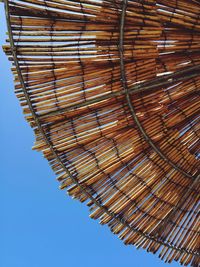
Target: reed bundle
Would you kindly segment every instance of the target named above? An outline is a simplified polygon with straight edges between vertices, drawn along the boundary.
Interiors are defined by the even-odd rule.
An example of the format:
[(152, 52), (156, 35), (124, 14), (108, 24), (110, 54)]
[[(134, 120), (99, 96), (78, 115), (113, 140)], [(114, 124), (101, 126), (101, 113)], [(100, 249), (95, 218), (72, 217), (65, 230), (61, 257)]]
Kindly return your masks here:
[(132, 244), (153, 253), (158, 252), (160, 257), (167, 262), (178, 261), (183, 265), (200, 266), (199, 235), (199, 202), (200, 178), (198, 162), (200, 154), (200, 102), (199, 98), (200, 76), (200, 2), (196, 0), (79, 0), (11, 0), (5, 2), (10, 44), (4, 46), (4, 50), (13, 64), (12, 69), (15, 78), (15, 90), (22, 106), (27, 120), (34, 129), (36, 136), (34, 149), (42, 151), (57, 175), (62, 189), (66, 188), (69, 194), (82, 202), (86, 201), (91, 211), (91, 218), (99, 219), (101, 224), (108, 224), (113, 233), (118, 234), (125, 244)]

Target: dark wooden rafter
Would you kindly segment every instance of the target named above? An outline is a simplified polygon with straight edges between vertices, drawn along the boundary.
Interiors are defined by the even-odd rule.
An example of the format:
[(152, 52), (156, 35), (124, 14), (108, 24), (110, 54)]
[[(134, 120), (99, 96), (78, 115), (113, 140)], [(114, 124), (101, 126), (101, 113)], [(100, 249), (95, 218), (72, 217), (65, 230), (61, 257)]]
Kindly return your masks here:
[[(199, 75), (198, 71), (197, 73), (195, 72), (200, 70), (200, 65), (196, 65), (191, 67), (184, 70), (181, 70), (172, 74), (167, 74), (165, 75), (161, 78), (156, 78), (150, 81), (148, 81), (138, 85), (136, 85), (132, 88), (128, 89), (127, 87), (127, 92), (131, 95), (135, 93), (144, 92), (152, 89), (156, 89), (157, 87), (172, 84), (172, 83), (182, 81), (199, 76)], [(47, 114), (43, 114), (39, 116), (39, 119), (47, 118), (48, 117), (66, 113), (70, 110), (76, 109), (81, 107), (85, 107), (99, 102), (107, 99), (125, 95), (125, 91), (118, 91), (120, 92), (115, 92), (99, 97), (94, 98), (96, 99), (89, 100), (79, 104), (75, 104), (70, 106), (70, 107), (60, 109), (55, 111), (49, 112)], [(179, 75), (184, 75), (184, 77), (178, 77), (176, 76), (181, 76)]]

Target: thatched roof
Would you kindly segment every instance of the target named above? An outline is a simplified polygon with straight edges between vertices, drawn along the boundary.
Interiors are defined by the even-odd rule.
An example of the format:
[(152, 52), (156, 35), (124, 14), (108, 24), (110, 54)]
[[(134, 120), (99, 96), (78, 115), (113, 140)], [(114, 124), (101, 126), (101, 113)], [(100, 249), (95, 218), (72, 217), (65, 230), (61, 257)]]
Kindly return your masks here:
[(160, 257), (168, 262), (175, 260), (185, 265), (200, 266), (199, 237), (199, 177), (198, 160), (200, 153), (200, 111), (199, 88), (200, 82), (200, 2), (196, 0), (109, 0), (105, 1), (97, 0), (39, 0), (13, 1), (5, 1), (10, 43), (3, 48), (13, 64), (12, 68), (15, 78), (15, 90), (23, 108), (27, 120), (34, 129), (36, 136), (34, 149), (42, 151), (57, 175), (62, 189), (66, 188), (71, 196), (83, 202), (87, 201), (91, 211), (91, 217), (110, 227), (113, 233), (118, 234), (125, 244), (132, 244), (154, 253), (158, 252)]

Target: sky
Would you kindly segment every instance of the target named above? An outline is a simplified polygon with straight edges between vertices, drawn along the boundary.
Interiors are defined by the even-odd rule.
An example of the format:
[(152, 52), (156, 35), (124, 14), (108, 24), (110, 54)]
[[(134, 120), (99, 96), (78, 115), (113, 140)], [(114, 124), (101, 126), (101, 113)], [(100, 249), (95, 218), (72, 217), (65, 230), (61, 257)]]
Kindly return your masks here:
[[(53, 172), (46, 161), (41, 154), (31, 149), (34, 141), (33, 132), (25, 120), (17, 99), (14, 94), (13, 78), (10, 69), (10, 64), (0, 47), (0, 144), (1, 148), (0, 159), (0, 208), (1, 212), (0, 229), (0, 267), (7, 267), (101, 267), (120, 267), (124, 266), (129, 267), (176, 267), (180, 266), (178, 263), (166, 264), (153, 254), (148, 253), (141, 249), (137, 250), (132, 246), (126, 246), (116, 236), (112, 234), (107, 226), (101, 226), (98, 221), (95, 221), (89, 218), (89, 211), (87, 207), (76, 200), (71, 199), (64, 191), (59, 190), (59, 185)], [(6, 25), (3, 5), (1, 2), (0, 7), (0, 45), (5, 44), (6, 34)]]

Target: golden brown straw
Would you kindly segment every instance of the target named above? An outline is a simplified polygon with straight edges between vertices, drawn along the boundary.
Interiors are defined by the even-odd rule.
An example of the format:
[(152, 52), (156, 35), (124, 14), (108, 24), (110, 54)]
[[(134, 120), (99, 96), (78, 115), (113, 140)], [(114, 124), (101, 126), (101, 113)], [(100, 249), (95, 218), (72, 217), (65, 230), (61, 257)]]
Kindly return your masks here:
[(15, 78), (15, 89), (27, 120), (34, 129), (36, 137), (34, 149), (42, 151), (57, 175), (62, 189), (66, 189), (71, 196), (82, 202), (86, 201), (91, 211), (91, 218), (98, 219), (101, 224), (105, 224), (127, 244), (131, 244), (153, 253), (159, 253), (159, 257), (167, 262), (178, 261), (183, 265), (200, 266), (199, 205), (200, 174), (198, 165), (200, 153), (200, 102), (199, 98), (200, 74), (200, 2), (195, 0), (106, 0), (53, 0), (4, 1), (7, 19), (9, 36), (9, 44), (4, 46), (4, 50), (13, 64), (12, 69)]

